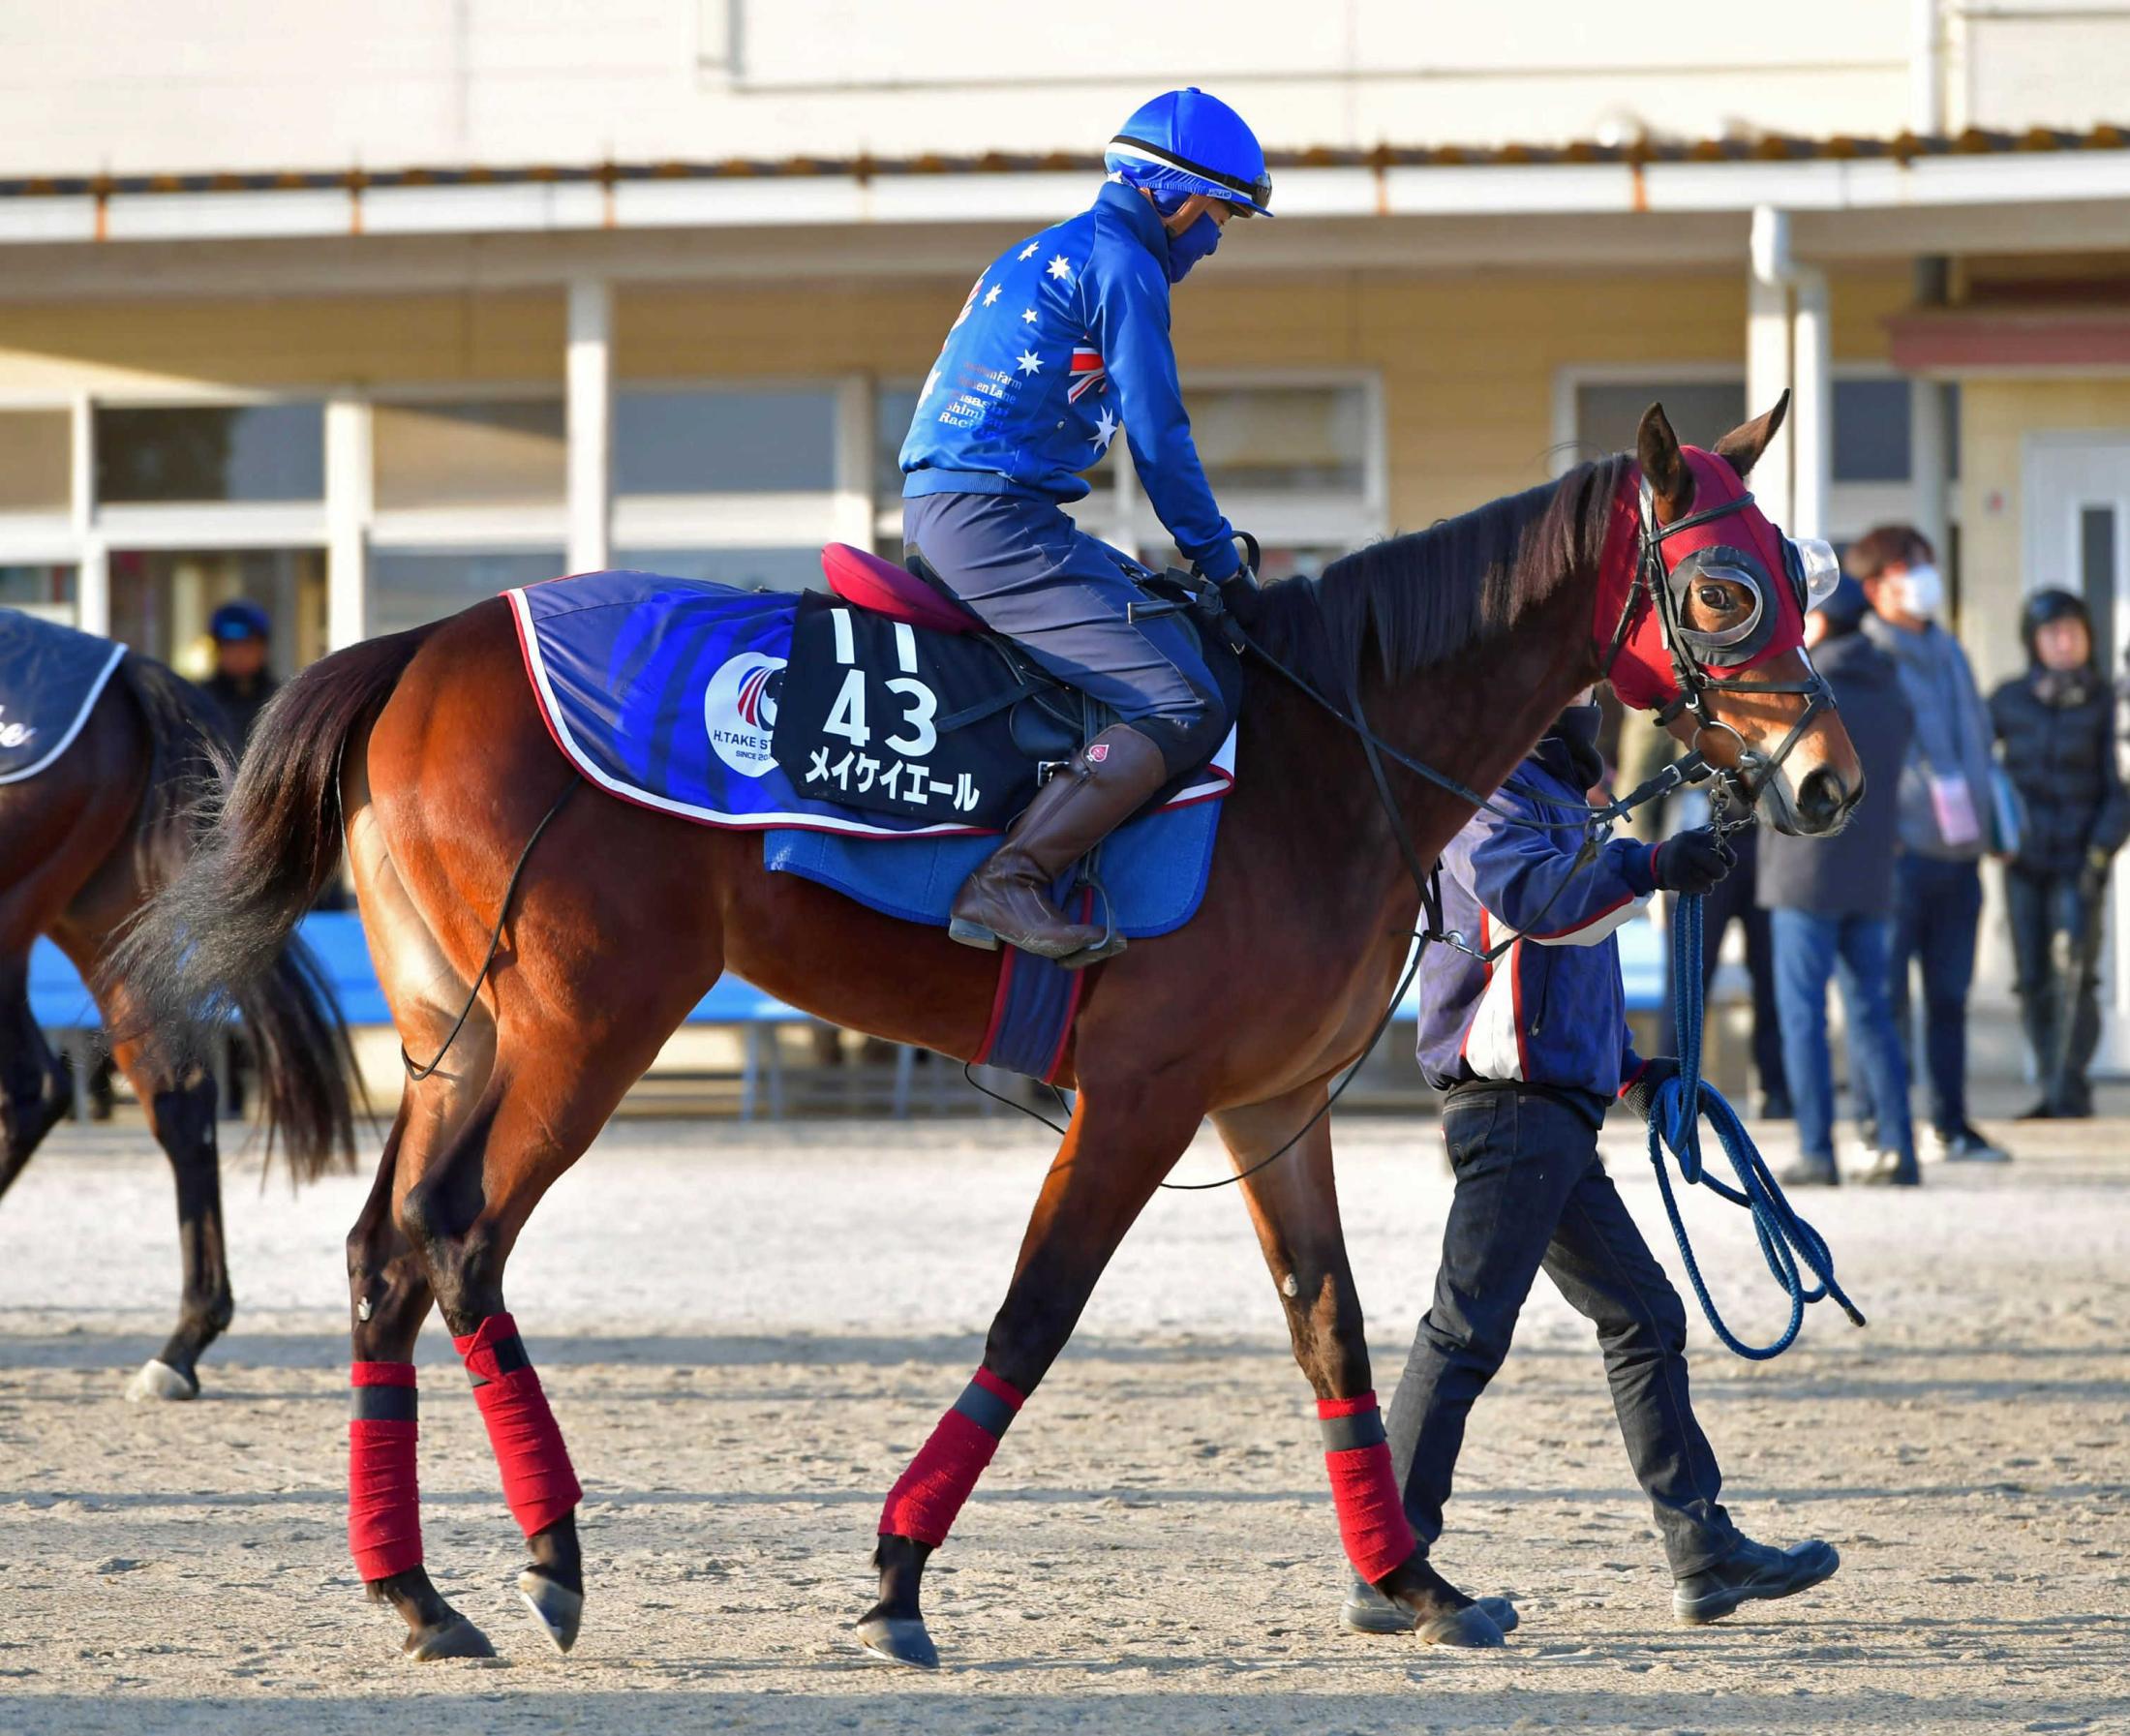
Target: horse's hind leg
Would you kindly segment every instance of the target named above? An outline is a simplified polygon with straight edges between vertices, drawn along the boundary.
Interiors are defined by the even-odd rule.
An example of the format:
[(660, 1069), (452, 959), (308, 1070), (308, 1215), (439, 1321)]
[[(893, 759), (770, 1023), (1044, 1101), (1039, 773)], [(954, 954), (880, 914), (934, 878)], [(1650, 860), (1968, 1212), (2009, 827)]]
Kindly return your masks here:
[(9, 950), (0, 959), (0, 1196), (4, 1196), (50, 1129), (68, 1113), (73, 1102), (73, 1081), (52, 1053), (31, 1012), (27, 991), (27, 941), (19, 950)]
[(178, 1322), (161, 1353), (137, 1372), (125, 1390), (129, 1400), (188, 1400), (198, 1395), (198, 1359), (228, 1327), (233, 1315), (233, 1298), (227, 1264), (216, 1127), (217, 1093), (213, 1079), (200, 1074), (174, 1080), (121, 1045), (115, 1058), (148, 1110), (152, 1130), (174, 1173), (182, 1267), (182, 1286)]
[(867, 1652), (888, 1661), (935, 1668), (938, 1658), (920, 1609), (921, 1579), (928, 1555), (942, 1542), (1010, 1422), (1065, 1346), (1103, 1269), (1164, 1174), (1193, 1138), (1202, 1117), (1201, 1102), (1183, 1085), (1162, 1090), (1136, 1081), (1103, 1090), (1083, 1084), (1070, 1127), (1039, 1196), (1005, 1299), (991, 1325), (980, 1368), (889, 1495), (878, 1529), (879, 1600), (860, 1619), (859, 1635)]
[(1260, 1105), (1220, 1113), (1214, 1119), (1239, 1172), (1246, 1172), (1292, 1140), (1293, 1146), (1240, 1182), (1269, 1268), (1287, 1315), (1295, 1358), (1314, 1389), (1343, 1544), (1357, 1574), (1408, 1613), (1404, 1622), (1429, 1643), (1470, 1647), (1501, 1645), (1502, 1631), (1492, 1615), (1433, 1571), (1408, 1522), (1372, 1385), (1362, 1312), (1345, 1248), (1335, 1186), (1328, 1118), (1312, 1119), (1325, 1103), (1321, 1083)]

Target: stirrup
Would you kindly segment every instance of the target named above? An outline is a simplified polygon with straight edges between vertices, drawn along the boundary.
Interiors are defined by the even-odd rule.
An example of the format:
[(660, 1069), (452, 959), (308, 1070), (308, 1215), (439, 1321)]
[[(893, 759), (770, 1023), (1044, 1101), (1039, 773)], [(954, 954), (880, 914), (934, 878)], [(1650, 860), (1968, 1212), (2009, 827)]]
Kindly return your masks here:
[(1126, 937), (1112, 929), (1103, 941), (1055, 961), (1063, 968), (1069, 970), (1080, 970), (1113, 958), (1126, 950), (1128, 945)]

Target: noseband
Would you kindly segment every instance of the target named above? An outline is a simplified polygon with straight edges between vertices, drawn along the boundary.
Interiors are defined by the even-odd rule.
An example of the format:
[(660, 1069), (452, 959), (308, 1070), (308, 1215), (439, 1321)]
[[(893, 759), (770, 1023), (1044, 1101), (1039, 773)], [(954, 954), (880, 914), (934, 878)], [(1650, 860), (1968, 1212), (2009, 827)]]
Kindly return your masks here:
[[(1682, 715), (1692, 715), (1696, 726), (1693, 748), (1719, 772), (1738, 802), (1743, 826), (1769, 777), (1780, 766), (1820, 713), (1835, 709), (1833, 692), (1800, 647), (1808, 676), (1799, 682), (1751, 681), (1714, 672), (1746, 661), (1766, 645), (1778, 604), (1773, 578), (1757, 556), (1726, 548), (1695, 551), (1671, 567), (1664, 562), (1663, 543), (1677, 534), (1743, 510), (1754, 502), (1750, 491), (1659, 527), (1652, 486), (1645, 474), (1638, 482), (1637, 564), (1602, 666), (1608, 680), (1624, 649), (1643, 599), (1654, 609), (1678, 693), (1655, 715), (1659, 727), (1667, 727)], [(1757, 601), (1753, 618), (1741, 628), (1711, 635), (1686, 626), (1680, 598), (1698, 570), (1730, 572), (1752, 588)], [(1735, 727), (1711, 715), (1710, 694), (1803, 695), (1806, 707), (1772, 753), (1755, 755)], [(1801, 617), (1808, 603), (1802, 560), (1785, 537), (1785, 578), (1796, 593)], [(1757, 782), (1747, 775), (1748, 760), (1760, 761)], [(1718, 732), (1730, 742), (1719, 746)]]

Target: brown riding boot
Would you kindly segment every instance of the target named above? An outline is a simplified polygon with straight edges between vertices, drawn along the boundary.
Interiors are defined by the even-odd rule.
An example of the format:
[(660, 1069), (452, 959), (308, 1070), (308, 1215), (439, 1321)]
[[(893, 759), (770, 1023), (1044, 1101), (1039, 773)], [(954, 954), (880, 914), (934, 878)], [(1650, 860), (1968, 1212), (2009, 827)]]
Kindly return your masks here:
[(952, 906), (950, 933), (957, 941), (990, 950), (1001, 941), (1045, 958), (1086, 963), (1072, 957), (1099, 946), (1107, 936), (1105, 927), (1073, 923), (1052, 903), (1049, 890), (1067, 869), (1138, 810), (1170, 779), (1165, 760), (1155, 742), (1133, 726), (1116, 723), (1100, 734), (1038, 790), (1034, 799), (1008, 830), (998, 849), (968, 877)]

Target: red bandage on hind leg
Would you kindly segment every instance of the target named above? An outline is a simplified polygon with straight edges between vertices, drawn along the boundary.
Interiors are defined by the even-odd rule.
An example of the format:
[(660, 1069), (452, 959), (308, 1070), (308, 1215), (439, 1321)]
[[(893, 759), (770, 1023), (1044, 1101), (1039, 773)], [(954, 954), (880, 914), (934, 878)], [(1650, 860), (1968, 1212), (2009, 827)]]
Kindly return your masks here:
[(423, 1556), (418, 1498), (415, 1370), (410, 1362), (356, 1362), (351, 1365), (351, 1414), (350, 1426), (349, 1541), (352, 1559), (365, 1582), (383, 1579), (421, 1565)]
[(1317, 1406), (1343, 1545), (1357, 1573), (1370, 1584), (1379, 1581), (1414, 1554), (1417, 1542), (1405, 1515), (1375, 1395), (1372, 1391), (1348, 1399), (1320, 1399)]
[(979, 1368), (959, 1399), (944, 1416), (890, 1493), (879, 1525), (879, 1536), (901, 1536), (934, 1547), (944, 1541), (959, 1510), (994, 1454), (1002, 1435), (1024, 1402), (1022, 1393), (989, 1371)]
[(454, 1346), (467, 1367), (501, 1472), (505, 1503), (529, 1538), (572, 1511), (583, 1495), (536, 1372), (530, 1363), (509, 1313), (486, 1317), (472, 1335), (453, 1338)]

